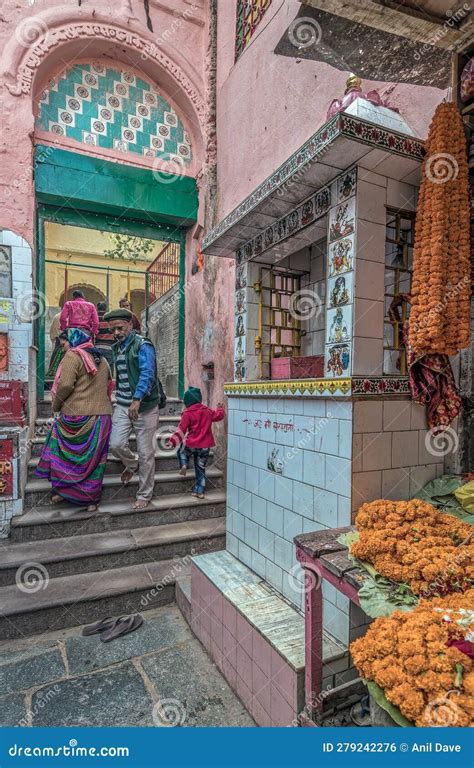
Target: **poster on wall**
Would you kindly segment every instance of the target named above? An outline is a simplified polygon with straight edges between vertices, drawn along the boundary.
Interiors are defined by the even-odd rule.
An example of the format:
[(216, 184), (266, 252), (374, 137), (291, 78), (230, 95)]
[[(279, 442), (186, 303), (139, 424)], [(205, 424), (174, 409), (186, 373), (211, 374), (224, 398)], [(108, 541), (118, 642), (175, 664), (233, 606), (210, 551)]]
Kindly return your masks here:
[(13, 439), (2, 439), (0, 441), (0, 500), (7, 498), (13, 497), (14, 483), (13, 460)]

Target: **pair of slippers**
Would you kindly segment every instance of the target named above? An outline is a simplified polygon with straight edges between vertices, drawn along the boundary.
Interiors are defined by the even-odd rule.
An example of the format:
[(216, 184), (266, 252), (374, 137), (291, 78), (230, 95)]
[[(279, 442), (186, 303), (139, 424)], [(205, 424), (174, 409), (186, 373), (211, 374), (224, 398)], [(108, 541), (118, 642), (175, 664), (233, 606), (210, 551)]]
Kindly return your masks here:
[(133, 632), (143, 624), (144, 618), (139, 614), (119, 617), (107, 617), (83, 628), (82, 633), (83, 636), (89, 636), (99, 634), (102, 642), (109, 642), (117, 638)]

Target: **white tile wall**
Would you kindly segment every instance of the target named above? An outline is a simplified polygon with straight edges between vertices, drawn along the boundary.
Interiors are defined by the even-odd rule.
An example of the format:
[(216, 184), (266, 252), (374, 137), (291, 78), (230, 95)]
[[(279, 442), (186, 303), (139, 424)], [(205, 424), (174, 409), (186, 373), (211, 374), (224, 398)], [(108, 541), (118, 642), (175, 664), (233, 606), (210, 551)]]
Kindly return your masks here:
[[(9, 300), (10, 305), (8, 329), (9, 359), (9, 370), (0, 374), (3, 380), (18, 380), (31, 383), (28, 402), (32, 400), (35, 377), (30, 369), (31, 362), (35, 363), (35, 357), (31, 357), (32, 333), (32, 323), (29, 319), (28, 313), (32, 305), (32, 254), (28, 243), (18, 235), (8, 230), (0, 229), (0, 244), (11, 247), (12, 279), (12, 297), (0, 297)], [(0, 502), (0, 538), (9, 536), (11, 517), (22, 513), (22, 498), (14, 498)], [(15, 495), (18, 495), (24, 483), (24, 475), (26, 468), (27, 452), (22, 450), (14, 461), (14, 479)], [(8, 430), (22, 446), (26, 444), (28, 428), (12, 428)]]
[[(301, 533), (350, 524), (351, 506), (350, 500), (351, 488), (352, 403), (335, 399), (269, 398), (247, 398), (229, 397), (229, 449), (227, 499), (228, 509), (228, 549), (300, 608), (303, 604), (303, 592), (295, 588), (297, 564), (293, 537)], [(346, 643), (349, 636), (348, 606), (325, 594), (324, 619), (327, 631)], [(268, 470), (267, 457), (275, 450), (283, 471), (278, 473)], [(291, 429), (275, 428), (274, 424), (289, 424)]]

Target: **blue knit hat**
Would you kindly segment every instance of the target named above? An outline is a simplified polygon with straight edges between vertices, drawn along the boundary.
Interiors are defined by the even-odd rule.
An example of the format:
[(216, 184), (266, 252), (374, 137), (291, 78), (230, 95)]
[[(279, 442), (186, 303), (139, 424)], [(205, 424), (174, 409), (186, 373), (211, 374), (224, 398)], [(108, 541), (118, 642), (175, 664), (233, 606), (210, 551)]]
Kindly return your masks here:
[(202, 394), (200, 389), (195, 387), (190, 386), (184, 394), (183, 399), (184, 405), (187, 407), (194, 404), (201, 403), (202, 401)]

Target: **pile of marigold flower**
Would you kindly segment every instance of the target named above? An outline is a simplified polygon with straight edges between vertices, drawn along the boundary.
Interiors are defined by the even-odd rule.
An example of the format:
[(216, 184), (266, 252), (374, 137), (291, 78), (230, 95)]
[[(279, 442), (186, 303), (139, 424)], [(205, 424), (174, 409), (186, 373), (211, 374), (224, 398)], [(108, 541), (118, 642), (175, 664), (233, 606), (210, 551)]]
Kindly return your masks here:
[(470, 272), (468, 168), (464, 125), (458, 109), (453, 102), (438, 104), (429, 129), (416, 217), (412, 286), (412, 302), (409, 330), (410, 344), (417, 356), (435, 353), (452, 355), (469, 344), (470, 324)]
[(410, 501), (394, 501), (380, 500), (364, 504), (358, 511), (355, 522), (360, 538), (352, 544), (351, 553), (361, 560), (371, 563), (378, 573), (394, 581), (408, 584), (413, 592), (421, 597), (442, 596), (454, 592), (463, 592), (474, 586), (474, 527), (451, 515), (442, 514), (431, 504), (415, 499)]
[(474, 645), (468, 638), (474, 638), (474, 589), (465, 593), (429, 600), (422, 600), (410, 613), (397, 611), (389, 617), (377, 618), (370, 626), (365, 636), (353, 642), (350, 648), (356, 667), (365, 679), (376, 683), (383, 689), (386, 699), (398, 708), (404, 717), (418, 726), (474, 726), (474, 660), (472, 656)]

